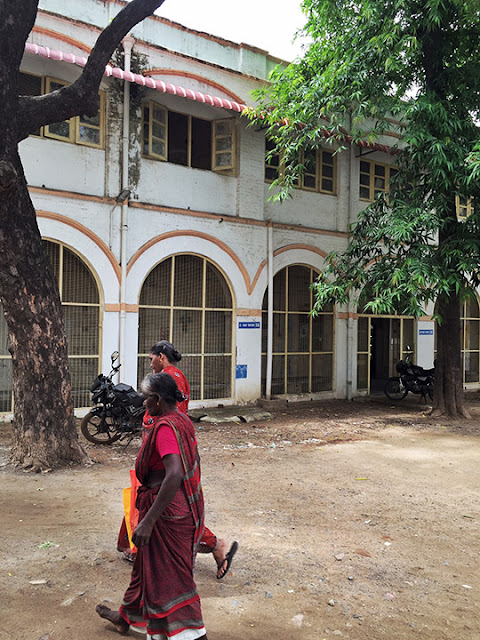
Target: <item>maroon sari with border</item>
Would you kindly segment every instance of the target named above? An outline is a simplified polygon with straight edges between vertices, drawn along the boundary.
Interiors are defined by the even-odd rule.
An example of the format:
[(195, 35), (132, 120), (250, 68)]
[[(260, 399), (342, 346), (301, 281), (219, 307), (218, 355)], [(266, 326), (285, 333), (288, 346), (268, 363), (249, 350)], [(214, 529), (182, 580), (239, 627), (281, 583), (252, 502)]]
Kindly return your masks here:
[[(128, 624), (139, 627), (145, 627), (150, 635), (162, 634), (169, 638), (179, 635), (188, 630), (204, 630), (200, 602), (193, 576), (193, 570), (198, 546), (204, 527), (204, 507), (194, 428), (189, 418), (180, 412), (173, 412), (160, 418), (143, 442), (136, 461), (136, 474), (142, 485), (138, 491), (137, 505), (140, 522), (155, 500), (159, 487), (149, 488), (144, 485), (149, 469), (150, 458), (154, 450), (158, 430), (165, 425), (172, 427), (177, 439), (184, 471), (183, 483), (176, 496), (157, 520), (148, 545), (138, 548), (130, 582), (119, 612)], [(185, 502), (189, 508), (189, 513), (185, 516)]]

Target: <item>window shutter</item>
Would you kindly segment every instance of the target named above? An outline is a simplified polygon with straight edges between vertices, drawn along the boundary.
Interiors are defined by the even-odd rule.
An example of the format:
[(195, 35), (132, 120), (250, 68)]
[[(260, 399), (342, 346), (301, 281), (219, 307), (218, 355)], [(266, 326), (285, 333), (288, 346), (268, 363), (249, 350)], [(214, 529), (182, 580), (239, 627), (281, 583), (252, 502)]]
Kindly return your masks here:
[[(49, 137), (74, 142), (75, 131), (73, 118), (60, 122), (44, 126), (44, 134)], [(70, 83), (60, 80), (58, 80), (48, 77), (46, 79), (46, 93), (49, 93), (68, 85)]]
[(154, 102), (149, 102), (143, 105), (143, 154), (166, 161), (168, 158), (168, 113), (166, 108)]
[(230, 171), (234, 169), (235, 165), (235, 120), (231, 118), (222, 120), (215, 120), (213, 124), (212, 169), (217, 172)]

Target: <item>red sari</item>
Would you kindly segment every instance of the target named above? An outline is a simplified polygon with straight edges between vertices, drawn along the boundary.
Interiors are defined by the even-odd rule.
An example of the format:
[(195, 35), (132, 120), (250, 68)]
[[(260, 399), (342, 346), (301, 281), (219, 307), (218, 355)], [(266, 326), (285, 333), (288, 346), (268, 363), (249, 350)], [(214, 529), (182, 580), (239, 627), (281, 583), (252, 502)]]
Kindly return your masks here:
[(148, 634), (155, 637), (173, 637), (180, 640), (184, 637), (193, 638), (205, 635), (200, 602), (193, 576), (193, 570), (197, 549), (203, 530), (204, 508), (194, 429), (190, 420), (181, 412), (174, 412), (160, 418), (145, 439), (137, 457), (136, 468), (137, 478), (142, 484), (138, 491), (137, 505), (140, 522), (155, 500), (159, 487), (149, 488), (143, 485), (150, 469), (150, 460), (155, 452), (156, 435), (161, 426), (168, 425), (173, 429), (178, 443), (184, 471), (183, 482), (175, 497), (155, 523), (148, 545), (138, 548), (130, 584), (125, 594), (120, 613), (127, 623), (134, 626), (146, 627)]

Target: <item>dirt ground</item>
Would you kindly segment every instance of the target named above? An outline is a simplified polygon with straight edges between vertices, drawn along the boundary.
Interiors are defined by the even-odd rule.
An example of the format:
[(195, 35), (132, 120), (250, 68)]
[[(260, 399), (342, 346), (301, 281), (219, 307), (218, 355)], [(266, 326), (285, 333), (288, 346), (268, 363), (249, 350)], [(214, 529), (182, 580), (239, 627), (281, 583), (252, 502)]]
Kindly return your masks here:
[[(471, 397), (472, 420), (457, 422), (430, 419), (414, 396), (394, 405), (385, 399), (308, 403), (275, 409), (273, 420), (242, 424), (197, 424), (207, 508), (206, 524), (220, 536), (241, 544), (229, 574), (223, 582), (216, 581), (212, 556), (198, 556), (196, 575), (209, 640), (320, 640), (337, 637), (359, 640), (405, 639), (444, 640), (480, 640), (480, 428), (480, 399)], [(31, 475), (13, 470), (8, 463), (9, 424), (0, 426), (1, 530), (2, 542), (0, 640), (115, 640), (114, 628), (95, 614), (94, 606), (101, 601), (116, 609), (129, 582), (130, 567), (115, 549), (122, 514), (121, 489), (126, 485), (139, 443), (106, 447), (85, 445), (96, 464), (55, 473)]]

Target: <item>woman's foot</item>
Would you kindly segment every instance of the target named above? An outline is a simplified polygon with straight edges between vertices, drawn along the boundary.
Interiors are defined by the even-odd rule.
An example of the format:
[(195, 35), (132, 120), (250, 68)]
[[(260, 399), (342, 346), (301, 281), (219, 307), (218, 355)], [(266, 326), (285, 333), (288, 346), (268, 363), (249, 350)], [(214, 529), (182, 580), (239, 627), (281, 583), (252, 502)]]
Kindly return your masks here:
[(109, 608), (104, 605), (100, 604), (96, 606), (96, 611), (100, 617), (105, 619), (112, 623), (118, 632), (122, 635), (126, 635), (129, 629), (129, 625), (122, 617), (118, 611), (113, 611)]

